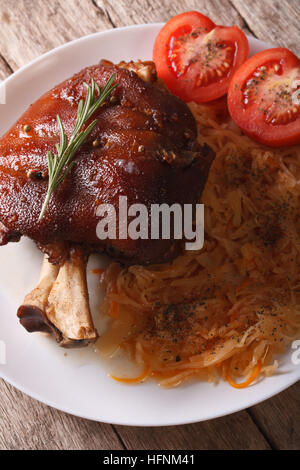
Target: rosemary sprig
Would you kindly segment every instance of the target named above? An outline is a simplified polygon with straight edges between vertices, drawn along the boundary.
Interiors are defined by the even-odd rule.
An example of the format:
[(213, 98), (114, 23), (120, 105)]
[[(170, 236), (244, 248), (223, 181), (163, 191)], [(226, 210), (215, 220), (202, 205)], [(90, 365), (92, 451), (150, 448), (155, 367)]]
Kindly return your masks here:
[(70, 172), (74, 164), (73, 157), (90, 134), (97, 123), (97, 118), (93, 121), (83, 130), (81, 130), (83, 126), (93, 115), (117, 86), (117, 84), (113, 84), (115, 77), (113, 73), (101, 91), (97, 83), (92, 78), (91, 87), (86, 83), (83, 84), (87, 89), (87, 94), (85, 100), (80, 100), (77, 111), (77, 117), (74, 129), (69, 140), (64, 130), (63, 124), (59, 115), (57, 115), (57, 119), (60, 137), (60, 143), (56, 145), (57, 153), (55, 156), (51, 151), (47, 152), (49, 177), (47, 194), (40, 213), (39, 220), (43, 218), (46, 209), (52, 195)]

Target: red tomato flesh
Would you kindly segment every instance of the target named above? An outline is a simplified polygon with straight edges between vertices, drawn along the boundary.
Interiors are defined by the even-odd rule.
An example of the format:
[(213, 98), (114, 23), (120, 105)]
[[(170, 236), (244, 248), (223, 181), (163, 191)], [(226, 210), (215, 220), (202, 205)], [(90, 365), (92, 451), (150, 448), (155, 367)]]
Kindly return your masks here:
[(249, 52), (248, 40), (244, 34), (237, 26), (231, 27), (217, 26), (207, 17), (195, 11), (191, 11), (176, 16), (166, 23), (158, 35), (155, 42), (153, 53), (153, 59), (156, 65), (158, 75), (166, 84), (173, 93), (185, 101), (206, 102), (217, 99), (227, 93), (230, 81), (234, 73), (243, 62), (248, 58)]
[(255, 140), (263, 144), (276, 147), (295, 144), (300, 142), (300, 61), (290, 50), (283, 48), (275, 48), (260, 52), (252, 57), (241, 66), (232, 79), (228, 93), (228, 106), (231, 117), (241, 129)]

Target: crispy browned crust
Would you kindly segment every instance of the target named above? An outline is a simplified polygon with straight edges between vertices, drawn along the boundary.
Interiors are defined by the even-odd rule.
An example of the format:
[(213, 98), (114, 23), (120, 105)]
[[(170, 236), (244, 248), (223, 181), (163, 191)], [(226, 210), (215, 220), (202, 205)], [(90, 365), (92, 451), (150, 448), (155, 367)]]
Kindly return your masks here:
[[(205, 184), (214, 153), (199, 146), (196, 141), (197, 133), (195, 120), (185, 103), (156, 85), (156, 74), (153, 65), (150, 72), (150, 78), (147, 83), (133, 71), (133, 65), (118, 67), (106, 62), (85, 69), (51, 90), (33, 104), (0, 141), (0, 219), (6, 229), (0, 229), (0, 243), (4, 244), (23, 235), (32, 238), (50, 254), (53, 262), (63, 262), (63, 250), (57, 250), (58, 245), (79, 244), (88, 251), (106, 251), (123, 261), (140, 264), (165, 262), (174, 258), (180, 249), (180, 242), (176, 240), (98, 240), (96, 233), (97, 222), (96, 209), (100, 203), (109, 203), (118, 208), (119, 195), (127, 196), (128, 204), (141, 203), (148, 207), (152, 204), (173, 203), (185, 204), (197, 202)], [(97, 113), (98, 123), (88, 141), (78, 152), (73, 169), (52, 197), (43, 220), (39, 223), (38, 218), (47, 188), (47, 151), (55, 151), (55, 145), (58, 141), (56, 114), (61, 115), (66, 131), (69, 135), (75, 123), (78, 102), (85, 92), (83, 82), (91, 83), (92, 76), (102, 87), (113, 72), (118, 86), (110, 100)], [(31, 130), (25, 133), (24, 125), (30, 126)], [(143, 69), (140, 62), (138, 72)]]

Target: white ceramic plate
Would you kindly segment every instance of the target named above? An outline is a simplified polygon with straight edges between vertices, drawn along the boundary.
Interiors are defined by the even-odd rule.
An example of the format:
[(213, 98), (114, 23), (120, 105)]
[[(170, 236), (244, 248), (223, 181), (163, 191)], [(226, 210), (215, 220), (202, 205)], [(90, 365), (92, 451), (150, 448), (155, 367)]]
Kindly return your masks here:
[[(19, 243), (0, 247), (0, 340), (6, 343), (7, 364), (0, 366), (0, 376), (25, 393), (49, 405), (69, 413), (93, 420), (126, 425), (154, 426), (180, 424), (210, 419), (229, 414), (254, 405), (278, 393), (300, 379), (300, 366), (293, 365), (290, 354), (280, 358), (280, 369), (276, 375), (243, 390), (236, 390), (223, 382), (217, 386), (206, 383), (193, 383), (169, 390), (160, 389), (154, 382), (135, 386), (124, 385), (113, 381), (107, 375), (109, 365), (92, 350), (68, 351), (66, 356), (64, 350), (58, 348), (53, 341), (40, 334), (28, 334), (18, 323), (15, 312), (26, 294), (37, 284), (42, 256), (31, 241), (24, 239)], [(150, 24), (129, 27), (97, 33), (69, 43), (46, 54), (20, 70), (6, 80), (6, 105), (0, 105), (0, 136), (10, 127), (31, 102), (35, 101), (42, 93), (86, 66), (97, 63), (102, 57), (115, 62), (132, 59), (151, 59), (153, 42), (162, 24)], [(96, 275), (91, 275), (89, 284), (95, 317), (100, 301)], [(255, 39), (249, 38), (252, 54), (271, 46)], [(102, 259), (94, 259), (94, 263), (104, 263)]]

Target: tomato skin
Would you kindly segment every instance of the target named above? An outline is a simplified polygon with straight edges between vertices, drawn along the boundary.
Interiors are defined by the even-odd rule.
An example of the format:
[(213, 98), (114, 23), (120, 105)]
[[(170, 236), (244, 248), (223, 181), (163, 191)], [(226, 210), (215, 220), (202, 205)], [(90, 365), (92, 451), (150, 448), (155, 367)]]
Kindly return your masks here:
[[(249, 57), (249, 46), (247, 38), (241, 30), (236, 26), (231, 27), (217, 26), (207, 17), (196, 11), (190, 11), (176, 16), (169, 20), (159, 33), (155, 41), (153, 52), (153, 60), (156, 65), (158, 75), (166, 84), (173, 94), (178, 96), (185, 101), (194, 101), (199, 103), (211, 101), (219, 98), (223, 96), (227, 93), (230, 81), (234, 73), (238, 68)], [(225, 75), (212, 81), (207, 80), (205, 84), (197, 85), (195, 78), (189, 71), (182, 76), (178, 77), (170, 65), (170, 46), (172, 37), (182, 31), (183, 36), (190, 28), (194, 29), (199, 28), (206, 34), (213, 32), (214, 40), (219, 41), (225, 44), (230, 44), (234, 50), (232, 60), (233, 61)], [(202, 69), (198, 63), (199, 71)], [(198, 66), (192, 65), (191, 69)]]
[[(258, 103), (262, 100), (253, 101), (249, 106), (244, 104), (243, 97), (243, 91), (247, 82), (257, 69), (273, 62), (280, 64), (281, 70), (281, 74), (283, 77), (292, 70), (298, 68), (300, 73), (300, 61), (290, 50), (283, 48), (273, 48), (258, 53), (247, 60), (238, 70), (233, 77), (228, 92), (228, 106), (229, 112), (232, 118), (242, 131), (258, 142), (268, 146), (275, 147), (293, 145), (300, 142), (300, 115), (293, 121), (285, 123), (271, 124), (266, 121), (264, 114)], [(286, 104), (287, 109), (290, 104)]]

